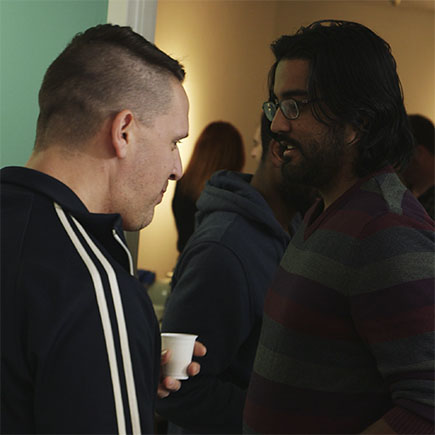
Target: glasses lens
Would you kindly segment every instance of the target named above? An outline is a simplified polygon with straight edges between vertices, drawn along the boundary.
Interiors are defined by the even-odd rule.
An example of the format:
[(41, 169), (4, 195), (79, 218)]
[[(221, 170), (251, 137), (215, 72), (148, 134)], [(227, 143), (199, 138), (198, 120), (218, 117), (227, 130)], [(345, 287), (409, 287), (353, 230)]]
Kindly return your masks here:
[(299, 114), (299, 109), (295, 100), (291, 99), (287, 99), (289, 100), (283, 100), (280, 105), (281, 109), (283, 112), (284, 116), (288, 119), (294, 119), (298, 118)]
[(276, 105), (272, 102), (268, 101), (270, 102), (265, 102), (263, 105), (263, 111), (268, 121), (272, 122), (273, 119), (276, 111)]

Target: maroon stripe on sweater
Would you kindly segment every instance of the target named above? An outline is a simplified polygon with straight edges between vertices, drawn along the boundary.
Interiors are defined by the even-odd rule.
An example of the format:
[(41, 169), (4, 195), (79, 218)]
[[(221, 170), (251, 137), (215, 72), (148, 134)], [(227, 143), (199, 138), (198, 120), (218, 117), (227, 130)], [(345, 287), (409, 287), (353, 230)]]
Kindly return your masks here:
[[(341, 201), (339, 201), (329, 208), (316, 219), (311, 226), (308, 225), (311, 213), (315, 210), (315, 206), (306, 215), (304, 221), (307, 226), (306, 231), (305, 239), (310, 235), (320, 226), (324, 230), (328, 230), (346, 234), (352, 237), (361, 238), (366, 237), (384, 229), (396, 226), (404, 226), (404, 223), (414, 228), (423, 230), (434, 231), (434, 222), (428, 217), (420, 203), (408, 192), (402, 197), (402, 205), (406, 205), (408, 214), (406, 215), (392, 211), (385, 207), (385, 203), (378, 193), (367, 191), (360, 191), (358, 194), (358, 200), (352, 200), (341, 207)], [(372, 226), (364, 232), (360, 234), (361, 230), (365, 227), (366, 223), (376, 218), (377, 226)], [(333, 219), (329, 219), (329, 215), (333, 215)]]
[[(421, 216), (404, 216), (391, 212), (386, 212), (374, 221), (372, 215), (355, 210), (343, 210), (336, 211), (333, 219), (326, 220), (322, 226), (322, 230), (328, 230), (346, 234), (346, 235), (360, 239), (370, 236), (385, 229), (389, 229), (396, 226), (403, 227), (407, 225), (418, 230), (433, 231), (434, 227), (431, 221)], [(366, 227), (366, 223), (371, 221), (376, 223), (376, 225), (371, 224)]]
[(432, 432), (433, 430), (433, 424), (435, 419), (434, 410), (433, 406), (427, 405), (410, 400), (406, 399), (397, 399), (397, 405), (402, 407), (403, 411), (409, 414), (410, 417), (416, 414), (422, 418), (427, 420), (425, 423), (430, 422), (432, 426)]
[(361, 233), (360, 238), (363, 238), (371, 236), (382, 230), (389, 229), (396, 227), (404, 227), (408, 226), (420, 231), (425, 231), (434, 232), (434, 227), (433, 222), (429, 220), (416, 219), (411, 216), (404, 216), (398, 215), (394, 213), (388, 213), (383, 215), (375, 220), (369, 225), (365, 227), (363, 232)]
[(379, 418), (393, 406), (388, 393), (381, 394), (369, 393), (350, 393), (328, 392), (296, 388), (268, 380), (254, 372), (252, 377), (244, 412), (244, 422), (255, 431), (265, 434), (276, 433), (315, 433), (319, 434), (332, 433), (357, 433), (364, 429)]
[(378, 409), (389, 409), (393, 406), (391, 401), (389, 392), (380, 393), (366, 392), (349, 392), (321, 391), (312, 389), (295, 387), (267, 379), (254, 371), (251, 378), (251, 385), (249, 391), (249, 399), (258, 406), (264, 406), (277, 411), (285, 409), (289, 409), (295, 413), (305, 413), (309, 410), (311, 415), (338, 417), (349, 416), (363, 416), (373, 411), (369, 408)]
[(354, 327), (352, 320), (326, 314), (313, 310), (295, 302), (289, 298), (284, 296), (277, 292), (272, 288), (266, 295), (264, 312), (271, 318), (285, 327), (297, 332), (332, 339), (353, 340), (360, 340), (360, 339)]
[(434, 306), (426, 306), (421, 308), (415, 309), (406, 313), (400, 313), (394, 316), (374, 319), (364, 319), (364, 317), (355, 321), (359, 324), (363, 334), (371, 343), (376, 343), (409, 337), (433, 331), (434, 327)]
[(346, 297), (334, 290), (320, 283), (316, 283), (302, 276), (290, 273), (280, 266), (278, 271), (275, 276), (274, 281), (271, 287), (275, 292), (280, 294), (283, 298), (289, 298), (298, 304), (311, 307), (315, 312), (326, 313), (338, 317), (349, 318), (350, 305)]
[(328, 417), (324, 416), (302, 415), (295, 415), (287, 410), (279, 411), (268, 409), (268, 408), (256, 405), (247, 399), (245, 406), (245, 423), (256, 432), (263, 434), (329, 434), (352, 433), (357, 433), (364, 429), (366, 425), (361, 424), (353, 418), (346, 416), (339, 418)]
[[(435, 303), (434, 280), (431, 278), (410, 282), (402, 283), (398, 285), (372, 292), (365, 293), (353, 296), (350, 299), (351, 305), (360, 317), (362, 315), (367, 319), (374, 319), (385, 316), (391, 316), (399, 313), (406, 312), (428, 306), (433, 306)], [(405, 301), (399, 305), (396, 301)]]
[[(371, 220), (372, 216), (364, 212), (361, 212), (357, 210), (340, 210), (335, 214), (333, 219), (326, 220), (322, 226), (322, 231), (327, 230), (345, 234), (352, 237), (357, 238), (365, 224)], [(358, 225), (354, 224), (358, 221)]]

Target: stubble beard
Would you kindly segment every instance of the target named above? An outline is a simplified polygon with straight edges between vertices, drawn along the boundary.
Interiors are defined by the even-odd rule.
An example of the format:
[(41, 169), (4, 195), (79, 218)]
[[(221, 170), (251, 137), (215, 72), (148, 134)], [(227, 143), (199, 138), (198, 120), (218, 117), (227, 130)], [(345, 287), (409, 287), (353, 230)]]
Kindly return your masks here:
[(298, 162), (294, 162), (291, 157), (283, 157), (282, 173), (286, 184), (291, 185), (298, 184), (321, 190), (331, 184), (331, 183), (339, 172), (344, 160), (344, 138), (342, 132), (334, 133), (332, 131), (326, 134), (322, 144), (318, 141), (312, 141), (305, 144), (297, 143), (292, 140), (291, 144), (297, 148), (300, 154), (300, 158)]

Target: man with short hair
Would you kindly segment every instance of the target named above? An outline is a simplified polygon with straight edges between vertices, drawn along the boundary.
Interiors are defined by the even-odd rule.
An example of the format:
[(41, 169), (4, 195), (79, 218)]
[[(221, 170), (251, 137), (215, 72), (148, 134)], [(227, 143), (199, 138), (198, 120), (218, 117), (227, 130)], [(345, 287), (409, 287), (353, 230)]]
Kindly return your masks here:
[(283, 36), (271, 45), (276, 59), (269, 75), (271, 100), (264, 104), (263, 109), (282, 148), (283, 174), (288, 180), (317, 188), (321, 198), (306, 214), (303, 223), (291, 241), (266, 296), (262, 330), (244, 412), (244, 431), (251, 433), (434, 433), (434, 224), (414, 196), (399, 180), (393, 168), (406, 163), (413, 146), (395, 62), (388, 44), (369, 29), (357, 23), (337, 21), (319, 21), (299, 30), (296, 34)]
[(233, 171), (219, 171), (211, 177), (197, 202), (196, 228), (177, 262), (172, 282), (172, 291), (164, 314), (162, 331), (180, 331), (197, 334), (208, 349), (208, 354), (201, 362), (201, 374), (184, 382), (182, 389), (168, 398), (158, 401), (157, 411), (170, 421), (169, 433), (216, 433), (220, 434), (241, 433), (243, 408), (261, 326), (264, 296), (285, 249), (295, 228), (301, 221), (300, 212), (306, 210), (310, 204), (312, 190), (298, 186), (288, 186), (281, 173), (281, 160), (279, 152), (279, 144), (271, 140), (268, 120), (262, 115), (262, 157), (258, 168), (254, 175), (237, 173)]
[[(145, 290), (134, 276), (132, 260), (124, 239), (123, 230), (139, 230), (150, 223), (156, 205), (161, 201), (169, 180), (178, 180), (183, 173), (176, 143), (188, 134), (188, 100), (182, 85), (184, 71), (182, 66), (129, 28), (101, 24), (77, 35), (47, 70), (39, 94), (40, 111), (34, 150), (25, 168), (9, 167), (1, 169), (1, 268), (1, 433), (152, 433), (156, 391), (161, 397), (179, 388), (180, 383), (172, 378), (160, 379), (160, 341), (159, 328), (151, 302)], [(192, 375), (199, 370), (196, 363), (189, 368)], [(198, 345), (197, 353), (205, 353)]]

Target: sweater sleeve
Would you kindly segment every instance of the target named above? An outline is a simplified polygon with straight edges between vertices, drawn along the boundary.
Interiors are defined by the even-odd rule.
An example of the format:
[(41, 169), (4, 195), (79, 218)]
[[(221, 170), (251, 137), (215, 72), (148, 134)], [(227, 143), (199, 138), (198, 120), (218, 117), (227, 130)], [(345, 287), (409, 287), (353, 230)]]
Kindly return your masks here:
[(376, 362), (377, 367), (390, 389), (394, 407), (384, 415), (384, 419), (398, 433), (433, 433), (434, 409), (434, 242), (433, 222), (428, 220), (417, 222), (408, 217), (397, 215), (387, 214), (377, 218), (366, 225), (360, 237), (358, 252), (358, 285), (351, 289), (350, 299), (353, 318), (359, 334), (366, 343)]
[(158, 401), (157, 410), (164, 417), (189, 431), (206, 433), (242, 433), (242, 414), (245, 397), (245, 386), (241, 387), (236, 367), (229, 368), (234, 358), (240, 351), (251, 329), (250, 318), (250, 309), (245, 272), (236, 255), (228, 248), (220, 244), (212, 242), (189, 246), (182, 256), (175, 272), (172, 292), (168, 302), (163, 321), (163, 331), (193, 333), (199, 335), (198, 340), (207, 345), (207, 355), (199, 361), (201, 365), (201, 371), (199, 375), (182, 382), (182, 387), (178, 392)]

